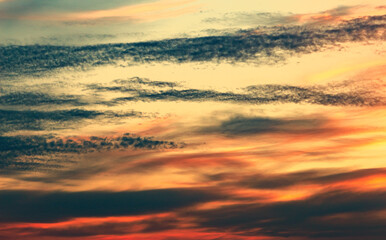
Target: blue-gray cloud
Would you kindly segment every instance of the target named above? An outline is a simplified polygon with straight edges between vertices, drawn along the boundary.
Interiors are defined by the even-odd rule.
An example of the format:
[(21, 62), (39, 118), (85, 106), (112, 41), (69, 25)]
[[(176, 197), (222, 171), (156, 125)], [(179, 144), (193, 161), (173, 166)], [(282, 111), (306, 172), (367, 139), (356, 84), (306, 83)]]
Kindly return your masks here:
[(386, 220), (379, 215), (373, 213), (376, 211), (386, 211), (386, 192), (382, 191), (361, 193), (362, 192), (338, 191), (331, 191), (329, 192), (322, 192), (304, 200), (300, 200), (262, 204), (237, 204), (210, 210), (192, 211), (185, 215), (190, 217), (195, 216), (200, 227), (224, 231), (229, 230), (244, 235), (260, 235), (284, 237), (304, 237), (314, 239), (374, 239), (379, 240), (383, 239), (386, 233)]
[(324, 132), (329, 129), (324, 128), (323, 125), (326, 121), (325, 119), (315, 118), (311, 118), (285, 119), (275, 118), (253, 117), (242, 116), (240, 115), (227, 120), (220, 123), (219, 126), (206, 127), (200, 130), (204, 133), (218, 133), (223, 134), (229, 136), (242, 136), (262, 134), (268, 133), (291, 134), (312, 134)]
[(51, 130), (67, 128), (71, 128), (72, 125), (86, 119), (94, 119), (98, 117), (105, 118), (137, 117), (142, 117), (143, 115), (141, 112), (131, 111), (124, 113), (117, 113), (110, 111), (95, 111), (78, 109), (49, 111), (27, 110), (4, 110), (0, 109), (0, 134), (20, 130), (33, 130), (37, 131), (44, 130)]
[(130, 92), (130, 96), (117, 98), (109, 103), (114, 104), (130, 101), (194, 101), (198, 102), (207, 101), (212, 101), (236, 103), (253, 104), (286, 103), (304, 103), (324, 105), (329, 105), (342, 106), (346, 105), (363, 106), (370, 106), (385, 105), (384, 99), (378, 96), (365, 93), (352, 91), (350, 92), (342, 92), (332, 93), (331, 89), (327, 89), (322, 86), (307, 87), (284, 85), (275, 85), (270, 84), (266, 85), (255, 85), (247, 87), (244, 92), (240, 93), (230, 92), (223, 92), (212, 90), (190, 89), (176, 89), (172, 88), (159, 90), (147, 90), (135, 88), (127, 88), (118, 86), (114, 87), (93, 87), (99, 90), (126, 92)]
[(12, 105), (10, 106), (17, 105), (31, 106), (48, 105), (72, 105), (77, 106), (86, 105), (87, 103), (81, 100), (80, 100), (79, 96), (71, 95), (51, 95), (46, 93), (32, 92), (11, 92), (11, 93), (0, 95), (0, 105)]
[(159, 190), (136, 191), (130, 192), (105, 192), (101, 191), (75, 192), (13, 191), (0, 191), (0, 222), (55, 222), (80, 217), (99, 217), (136, 215), (166, 212), (193, 205), (219, 199), (222, 195), (207, 191), (198, 189), (163, 189)]
[[(0, 77), (10, 77), (28, 74), (42, 74), (57, 69), (69, 67), (89, 67), (107, 64), (114, 64), (118, 60), (124, 60), (131, 64), (150, 62), (172, 62), (176, 63), (213, 61), (218, 62), (252, 62), (256, 64), (268, 64), (283, 60), (294, 54), (303, 54), (323, 50), (324, 47), (347, 42), (356, 42), (374, 40), (384, 40), (386, 35), (378, 33), (385, 28), (385, 16), (374, 16), (351, 20), (334, 27), (320, 27), (316, 28), (303, 26), (297, 26), (277, 28), (258, 34), (250, 34), (254, 31), (247, 31), (233, 35), (175, 39), (134, 43), (97, 45), (77, 47), (65, 46), (41, 46), (37, 45), (21, 46), (0, 46)], [(279, 53), (278, 49), (284, 50), (284, 53)]]
[(107, 151), (123, 149), (130, 149), (134, 150), (139, 149), (151, 150), (158, 149), (168, 149), (180, 147), (184, 145), (170, 141), (159, 140), (149, 137), (140, 137), (127, 133), (118, 137), (104, 137), (92, 136), (88, 139), (84, 139), (75, 137), (65, 139), (48, 135), (16, 136), (0, 136), (0, 169), (28, 170), (37, 169), (40, 167), (47, 168), (59, 168), (61, 163), (57, 161), (53, 166), (48, 163), (42, 163), (39, 158), (46, 156), (50, 156), (54, 155), (60, 158), (61, 154), (71, 154), (88, 153), (98, 151)]

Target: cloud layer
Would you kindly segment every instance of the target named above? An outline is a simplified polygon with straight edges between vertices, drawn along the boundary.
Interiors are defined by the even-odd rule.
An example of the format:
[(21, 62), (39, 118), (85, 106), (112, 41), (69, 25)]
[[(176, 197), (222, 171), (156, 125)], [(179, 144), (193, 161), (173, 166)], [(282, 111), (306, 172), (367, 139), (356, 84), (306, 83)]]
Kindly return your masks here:
[(218, 195), (204, 190), (196, 189), (164, 189), (160, 190), (155, 190), (131, 192), (104, 192), (100, 191), (76, 192), (66, 192), (2, 191), (0, 192), (1, 198), (2, 213), (0, 217), (0, 221), (4, 222), (55, 222), (76, 217), (89, 217), (120, 216), (135, 215), (164, 212), (174, 210), (183, 207), (187, 207), (199, 203), (219, 199)]
[[(41, 41), (34, 45), (0, 44), (0, 240), (54, 240), (59, 239), (88, 240), (179, 240), (264, 240), (361, 240), (366, 239), (383, 240), (386, 235), (386, 168), (384, 159), (386, 139), (384, 44), (386, 37), (384, 7), (368, 6), (358, 6), (359, 0), (350, 0), (351, 6), (338, 6), (331, 0), (310, 4), (304, 0), (253, 1), (151, 0), (140, 1), (124, 0), (100, 1), (0, 0), (0, 26), (9, 38), (26, 38), (25, 42)], [(44, 34), (59, 32), (54, 38)], [(49, 45), (56, 41), (64, 45)], [(176, 21), (169, 18), (180, 16)]]

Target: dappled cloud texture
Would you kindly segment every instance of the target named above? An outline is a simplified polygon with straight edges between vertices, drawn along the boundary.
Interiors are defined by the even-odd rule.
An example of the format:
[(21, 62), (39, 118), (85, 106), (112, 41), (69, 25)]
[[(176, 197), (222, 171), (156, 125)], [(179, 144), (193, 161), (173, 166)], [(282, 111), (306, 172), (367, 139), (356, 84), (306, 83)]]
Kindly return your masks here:
[(386, 78), (385, 41), (386, 9), (383, 1), (344, 1), (344, 5), (331, 0), (318, 2), (277, 0), (271, 1), (133, 0), (92, 1), (0, 0), (0, 49), (0, 240), (30, 240), (82, 239), (97, 240), (144, 239), (167, 240), (172, 239), (293, 240), (324, 239), (343, 240), (386, 239)]

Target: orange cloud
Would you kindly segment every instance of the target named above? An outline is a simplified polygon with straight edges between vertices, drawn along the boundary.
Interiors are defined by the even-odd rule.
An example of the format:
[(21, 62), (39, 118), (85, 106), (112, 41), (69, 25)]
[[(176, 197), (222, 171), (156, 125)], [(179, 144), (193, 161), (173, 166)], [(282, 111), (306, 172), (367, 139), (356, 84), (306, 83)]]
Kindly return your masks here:
[[(103, 240), (112, 239), (116, 240), (120, 239), (129, 240), (144, 240), (178, 239), (185, 239), (189, 240), (198, 239), (217, 239), (225, 237), (228, 239), (243, 240), (254, 239), (252, 240), (276, 239), (280, 238), (275, 238), (260, 236), (242, 236), (228, 232), (205, 231), (207, 229), (196, 228), (191, 224), (181, 224), (178, 229), (169, 229), (144, 232), (130, 232), (130, 230), (139, 230), (145, 226), (140, 225), (147, 221), (152, 221), (156, 219), (162, 220), (163, 219), (167, 221), (169, 216), (152, 215), (145, 218), (141, 216), (131, 219), (131, 217), (124, 217), (116, 219), (112, 222), (110, 217), (97, 219), (77, 219), (70, 222), (65, 222), (45, 224), (8, 224), (0, 227), (4, 236), (8, 235), (10, 239), (24, 239), (28, 236), (28, 239), (63, 239), (63, 237), (71, 237), (71, 239), (84, 239)], [(109, 230), (113, 233), (115, 230), (119, 230), (115, 234), (103, 234), (87, 235), (89, 230), (99, 226), (102, 234), (104, 230)], [(130, 223), (138, 223), (138, 229), (134, 229), (126, 228), (124, 224), (130, 225)], [(106, 223), (111, 228), (106, 229)]]
[(317, 13), (297, 14), (288, 17), (288, 21), (299, 23), (308, 23), (312, 24), (317, 23), (338, 23), (342, 21), (349, 20), (366, 16), (385, 15), (385, 9), (381, 7), (356, 6), (355, 6), (353, 7), (340, 7), (332, 9)]

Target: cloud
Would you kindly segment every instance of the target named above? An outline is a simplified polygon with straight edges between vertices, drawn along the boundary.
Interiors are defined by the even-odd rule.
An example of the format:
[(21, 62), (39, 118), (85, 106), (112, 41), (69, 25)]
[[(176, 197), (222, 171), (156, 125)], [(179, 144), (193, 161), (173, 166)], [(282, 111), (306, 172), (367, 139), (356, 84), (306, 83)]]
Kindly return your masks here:
[(231, 136), (244, 135), (244, 136), (251, 135), (270, 133), (289, 134), (305, 134), (322, 132), (326, 130), (323, 126), (326, 120), (322, 119), (313, 118), (295, 119), (269, 118), (257, 117), (253, 117), (237, 116), (223, 122), (218, 126), (210, 127), (206, 127), (200, 130), (206, 133), (213, 133), (213, 132)]
[[(264, 26), (285, 25), (285, 26), (297, 24), (315, 24), (332, 23), (336, 23), (359, 16), (354, 14), (359, 10), (363, 10), (365, 6), (340, 6), (332, 9), (316, 13), (301, 14), (262, 12), (235, 12), (227, 13), (220, 17), (215, 17), (207, 18), (202, 21), (205, 23), (216, 24), (220, 24), (226, 26), (238, 26), (243, 27), (250, 26)], [(361, 14), (362, 16), (367, 13)]]
[[(86, 119), (105, 118), (135, 117), (143, 117), (142, 113), (134, 111), (123, 113), (115, 113), (111, 111), (107, 111), (103, 112), (78, 109), (49, 111), (23, 110), (18, 111), (14, 110), (0, 110), (0, 133), (22, 130), (32, 130), (36, 131), (61, 129), (70, 127), (74, 124)], [(36, 103), (38, 103), (40, 99), (36, 99)], [(25, 101), (20, 99), (20, 103)]]
[(23, 111), (7, 110), (0, 110), (0, 132), (6, 132), (20, 130), (35, 130), (56, 129), (64, 127), (66, 122), (73, 123), (83, 119), (92, 119), (104, 114), (101, 112), (76, 109), (71, 110), (42, 111), (27, 110)]
[(255, 104), (284, 103), (304, 103), (324, 105), (333, 105), (338, 106), (343, 105), (370, 106), (383, 105), (384, 102), (382, 98), (368, 94), (364, 94), (361, 92), (341, 92), (343, 93), (330, 92), (332, 88), (328, 89), (322, 86), (306, 87), (282, 85), (256, 85), (247, 87), (243, 93), (225, 92), (221, 92), (213, 90), (187, 89), (144, 90), (131, 88), (128, 89), (119, 87), (109, 88), (104, 88), (104, 90), (111, 91), (115, 91), (130, 92), (132, 96), (116, 98), (112, 103), (118, 103), (128, 101), (199, 101), (212, 101), (236, 103)]
[(381, 40), (385, 38), (383, 33), (385, 16), (375, 16), (355, 19), (336, 26), (315, 28), (306, 26), (278, 27), (258, 33), (253, 30), (243, 31), (238, 34), (219, 36), (174, 39), (134, 43), (81, 46), (50, 46), (38, 45), (16, 46), (0, 46), (0, 68), (2, 77), (13, 77), (28, 74), (42, 74), (56, 69), (89, 67), (107, 64), (114, 64), (119, 60), (123, 60), (131, 64), (137, 64), (147, 62), (171, 62), (175, 63), (194, 62), (251, 62), (257, 64), (269, 64), (284, 60), (295, 54), (304, 54), (317, 51), (321, 51), (327, 46), (335, 46), (340, 43), (376, 40)]
[(107, 9), (116, 8), (132, 4), (136, 4), (147, 1), (141, 0), (113, 0), (109, 1), (99, 0), (84, 0), (80, 2), (75, 0), (65, 0), (67, 1), (56, 0), (3, 0), (4, 3), (0, 6), (3, 11), (7, 13), (5, 16), (16, 18), (27, 15), (35, 14), (44, 15), (48, 13), (52, 14), (53, 12), (58, 13), (64, 13), (84, 11), (100, 10)]
[[(345, 86), (340, 86), (331, 84), (327, 87), (320, 85), (315, 85), (312, 87), (308, 87), (284, 85), (260, 85), (250, 86), (246, 88), (249, 92), (255, 96), (258, 96), (264, 99), (268, 102), (276, 102), (274, 101), (282, 102), (305, 103), (328, 105), (355, 105), (364, 106), (381, 105), (383, 104), (382, 99), (377, 96), (372, 96), (361, 91), (355, 91), (345, 92), (343, 88), (348, 87), (347, 82)], [(354, 81), (349, 84), (354, 87), (357, 83)]]
[[(171, 0), (158, 0), (145, 3), (130, 1), (112, 1), (110, 4), (99, 1), (96, 3), (82, 4), (72, 3), (75, 7), (68, 3), (61, 3), (57, 1), (49, 3), (48, 1), (33, 3), (26, 3), (10, 4), (3, 13), (2, 19), (11, 19), (35, 21), (60, 22), (74, 24), (92, 24), (110, 21), (152, 21), (160, 19), (167, 18), (197, 11), (198, 5), (190, 5), (197, 0), (185, 0), (181, 1)], [(25, 9), (19, 7), (24, 5)], [(85, 10), (94, 8), (95, 10)], [(111, 8), (113, 5), (118, 7)], [(126, 3), (133, 3), (128, 5)], [(94, 7), (89, 6), (94, 5)]]
[(204, 23), (217, 24), (221, 24), (227, 26), (240, 26), (238, 25), (246, 26), (244, 25), (251, 26), (267, 26), (286, 23), (285, 22), (286, 15), (280, 13), (262, 12), (235, 12), (231, 13), (227, 13), (220, 17), (213, 17), (207, 18), (203, 20)]
[(75, 192), (55, 192), (33, 191), (0, 191), (0, 222), (54, 222), (83, 217), (94, 217), (125, 216), (158, 213), (172, 211), (181, 208), (218, 199), (220, 195), (200, 189), (161, 189), (159, 190), (152, 190), (128, 192), (111, 192), (97, 191)]
[(342, 191), (332, 191), (328, 192), (322, 192), (304, 200), (271, 203), (265, 204), (236, 204), (215, 209), (190, 212), (186, 213), (187, 216), (195, 216), (200, 227), (220, 230), (237, 232), (241, 234), (250, 235), (259, 235), (276, 236), (296, 238), (297, 237), (337, 239), (346, 237), (352, 239), (382, 239), (385, 233), (386, 222), (377, 212), (386, 210), (386, 193), (382, 191), (361, 193)]
[[(364, 8), (364, 6), (339, 6), (339, 7), (324, 11), (318, 13), (304, 14), (296, 14), (286, 17), (286, 20), (290, 22), (297, 23), (306, 23), (317, 24), (326, 23), (324, 24), (332, 23), (341, 22), (339, 21), (345, 20), (352, 19), (357, 11)], [(359, 14), (362, 15), (364, 14)]]
[(180, 85), (174, 82), (158, 81), (153, 81), (147, 78), (133, 77), (128, 79), (118, 79), (113, 81), (113, 84), (90, 84), (86, 86), (87, 89), (109, 92), (120, 92), (125, 93), (129, 92), (134, 93), (142, 91), (145, 89), (164, 88), (168, 89), (173, 88)]
[[(124, 103), (130, 101), (188, 101), (197, 102), (210, 101), (246, 104), (294, 103), (302, 103), (323, 105), (342, 106), (348, 105), (357, 106), (380, 106), (384, 105), (385, 101), (380, 92), (377, 92), (379, 85), (372, 85), (370, 80), (362, 81), (353, 80), (335, 84), (307, 86), (276, 85), (270, 84), (249, 86), (236, 93), (231, 91), (224, 92), (215, 90), (193, 89), (186, 88), (175, 82), (159, 81), (155, 81), (145, 78), (134, 77), (126, 79), (118, 79), (109, 83), (99, 84), (87, 84), (79, 86), (88, 92), (92, 91), (90, 95), (54, 95), (37, 91), (25, 92), (19, 92), (15, 90), (10, 91), (0, 96), (0, 104), (6, 106), (35, 106), (54, 105), (54, 107), (65, 105), (73, 106), (75, 107), (89, 105), (114, 105)], [(58, 114), (58, 112), (52, 112), (36, 111), (34, 115), (32, 111), (17, 111), (13, 114), (7, 114), (7, 111), (0, 110), (0, 116), (13, 115), (18, 116), (15, 121), (11, 125), (20, 122), (24, 118), (28, 118), (31, 128), (36, 129), (40, 127), (34, 127), (34, 120), (48, 120)], [(106, 117), (133, 116), (139, 117), (144, 115), (138, 112), (134, 112), (123, 114), (114, 113), (105, 111), (106, 112), (96, 112), (84, 118), (92, 118), (98, 115)], [(121, 97), (110, 99), (103, 99), (103, 93), (109, 93), (112, 92), (118, 92)], [(74, 110), (61, 113), (64, 115), (71, 115)], [(33, 121), (29, 116), (35, 116)], [(44, 89), (44, 85), (38, 87)], [(95, 98), (96, 94), (100, 97)], [(63, 121), (68, 120), (64, 118)]]
[(248, 164), (239, 157), (243, 155), (242, 153), (226, 152), (204, 153), (194, 153), (176, 154), (170, 155), (166, 157), (149, 157), (146, 159), (140, 159), (137, 161), (132, 161), (128, 168), (124, 172), (149, 172), (162, 168), (182, 168), (186, 169), (191, 168), (196, 170), (201, 167), (208, 168), (212, 166), (215, 167), (226, 166), (224, 167), (238, 168), (247, 166)]
[(0, 168), (7, 169), (17, 169), (21, 170), (26, 169), (35, 169), (39, 167), (60, 167), (60, 165), (52, 165), (41, 163), (38, 158), (34, 160), (34, 157), (38, 157), (54, 155), (59, 158), (61, 154), (87, 153), (97, 151), (105, 151), (130, 148), (133, 149), (162, 149), (182, 147), (181, 145), (173, 142), (157, 140), (147, 137), (140, 137), (127, 133), (118, 137), (102, 137), (92, 136), (88, 138), (84, 138), (72, 137), (62, 138), (50, 136), (0, 136), (0, 156), (2, 160), (0, 166)]
[(25, 229), (32, 231), (33, 235), (42, 236), (69, 237), (81, 237), (101, 235), (124, 235), (136, 233), (151, 233), (178, 228), (178, 220), (174, 218), (168, 217), (153, 217), (155, 218), (131, 222), (107, 222), (99, 224), (80, 225), (80, 226), (75, 225), (67, 227), (43, 229), (31, 230), (33, 229)]
[(13, 93), (5, 94), (0, 96), (0, 105), (15, 105), (36, 106), (48, 104), (53, 105), (63, 105), (65, 104), (78, 106), (85, 105), (88, 104), (80, 100), (78, 96), (70, 95), (61, 95), (57, 96), (51, 95), (45, 93), (29, 92), (11, 92)]
[(234, 174), (221, 174), (208, 176), (209, 179), (214, 179), (220, 181), (224, 181), (243, 187), (259, 189), (281, 189), (301, 185), (314, 184), (318, 184), (322, 186), (328, 186), (331, 184), (358, 179), (386, 174), (386, 168), (375, 168), (373, 169), (363, 169), (350, 171), (346, 171), (316, 170), (277, 174), (257, 174), (242, 176), (237, 176)]

